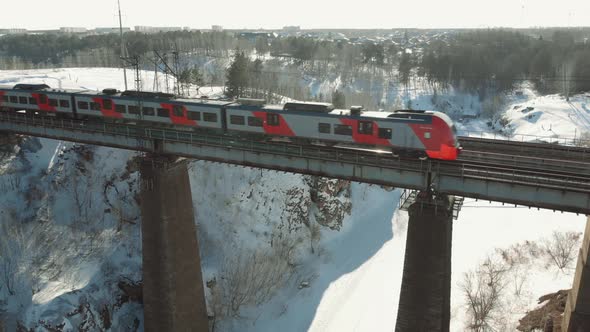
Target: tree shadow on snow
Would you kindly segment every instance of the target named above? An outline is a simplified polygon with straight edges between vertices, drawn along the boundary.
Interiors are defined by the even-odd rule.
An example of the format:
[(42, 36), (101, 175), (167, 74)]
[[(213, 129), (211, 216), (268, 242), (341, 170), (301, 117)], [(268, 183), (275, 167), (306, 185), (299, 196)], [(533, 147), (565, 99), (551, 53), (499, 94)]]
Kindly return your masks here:
[[(356, 280), (339, 280), (358, 269), (380, 251), (384, 245), (394, 237), (392, 221), (399, 201), (400, 190), (388, 192), (379, 187), (355, 183), (352, 196), (352, 209), (351, 216), (344, 220), (342, 230), (322, 232), (322, 246), (326, 249), (319, 255), (311, 255), (288, 286), (284, 288), (269, 302), (257, 308), (247, 315), (248, 319), (235, 320), (227, 330), (236, 331), (270, 331), (293, 332), (306, 331), (313, 327), (313, 331), (320, 331), (330, 327), (335, 315), (343, 315), (328, 312), (336, 310), (351, 297), (347, 296), (348, 288), (354, 289), (355, 285), (366, 271), (353, 277)], [(321, 302), (329, 288), (332, 288), (328, 297), (323, 300), (329, 302), (320, 308)], [(384, 293), (395, 294), (398, 290), (390, 289), (383, 289)], [(393, 317), (395, 308), (387, 309)], [(309, 287), (301, 287), (302, 283), (309, 282)], [(358, 303), (359, 306), (366, 306), (366, 303)], [(252, 315), (257, 315), (251, 321)], [(363, 315), (359, 312), (359, 319)], [(404, 267), (399, 265), (400, 270)]]

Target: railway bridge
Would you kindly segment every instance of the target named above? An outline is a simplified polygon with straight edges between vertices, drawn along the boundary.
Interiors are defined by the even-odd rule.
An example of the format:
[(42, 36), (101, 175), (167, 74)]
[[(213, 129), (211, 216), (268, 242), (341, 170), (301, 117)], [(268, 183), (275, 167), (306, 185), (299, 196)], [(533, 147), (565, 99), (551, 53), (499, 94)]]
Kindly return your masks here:
[[(552, 144), (516, 142), (465, 137), (459, 138), (465, 150), (456, 161), (412, 160), (395, 157), (387, 151), (257, 141), (218, 133), (189, 131), (89, 120), (78, 120), (13, 113), (0, 113), (0, 131), (146, 152), (158, 156), (175, 156), (364, 182), (407, 189), (411, 191), (401, 203), (410, 216), (404, 271), (396, 331), (426, 330), (431, 331), (448, 331), (450, 315), (450, 272), (452, 220), (460, 208), (461, 197), (465, 197), (590, 215), (590, 149)], [(144, 274), (144, 303), (146, 330), (207, 330), (207, 321), (202, 280), (199, 257), (186, 164), (167, 157), (158, 157), (142, 164), (142, 230)], [(586, 303), (569, 313), (574, 318), (590, 310), (590, 304)], [(576, 298), (590, 298), (590, 290), (580, 286)], [(583, 285), (590, 283), (590, 276), (586, 275), (577, 283)]]

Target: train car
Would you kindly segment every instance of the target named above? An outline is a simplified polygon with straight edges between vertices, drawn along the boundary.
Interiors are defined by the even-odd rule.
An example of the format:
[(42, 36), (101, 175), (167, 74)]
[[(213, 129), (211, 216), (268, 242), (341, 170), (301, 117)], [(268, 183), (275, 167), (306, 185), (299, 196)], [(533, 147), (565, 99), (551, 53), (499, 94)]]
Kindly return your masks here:
[(226, 112), (227, 130), (286, 137), (296, 140), (305, 139), (336, 143), (344, 143), (367, 147), (383, 147), (391, 150), (394, 154), (409, 157), (428, 157), (436, 159), (455, 160), (460, 150), (453, 123), (447, 115), (433, 111), (415, 111), (411, 110), (391, 112), (364, 112), (360, 107), (354, 107), (350, 110), (336, 110), (324, 104), (306, 108), (307, 103), (300, 107), (294, 107), (292, 102), (288, 107), (255, 105), (243, 105), (239, 103), (227, 106)]
[(14, 86), (0, 86), (0, 110), (9, 111), (16, 111), (23, 110), (41, 113), (48, 115), (62, 115), (73, 116), (74, 112), (71, 99), (71, 95), (77, 90), (52, 89), (48, 86), (44, 84), (18, 84)]
[(211, 100), (179, 99), (170, 94), (132, 91), (121, 92), (111, 89), (106, 89), (99, 93), (95, 92), (78, 93), (74, 96), (78, 117), (97, 117), (115, 120), (156, 123), (161, 125), (203, 128), (222, 130), (224, 118), (222, 114), (223, 106), (232, 102), (227, 102)]
[(366, 112), (360, 107), (352, 107), (348, 110), (336, 109), (329, 103), (289, 102), (282, 105), (265, 105), (264, 100), (250, 99), (239, 99), (235, 102), (203, 99), (182, 99), (166, 93), (134, 91), (121, 92), (114, 89), (106, 89), (100, 92), (85, 90), (55, 90), (43, 84), (18, 84), (13, 87), (0, 87), (0, 110), (9, 111), (27, 110), (39, 114), (64, 115), (79, 118), (100, 118), (112, 121), (130, 122), (171, 127), (187, 130), (200, 129), (214, 130), (237, 135), (254, 135), (264, 140), (270, 137), (279, 137), (300, 143), (322, 142), (329, 145), (344, 144), (359, 147), (376, 147), (389, 149), (396, 155), (447, 160), (455, 160), (461, 149), (457, 140), (454, 124), (447, 115), (434, 111), (403, 110), (392, 112)]

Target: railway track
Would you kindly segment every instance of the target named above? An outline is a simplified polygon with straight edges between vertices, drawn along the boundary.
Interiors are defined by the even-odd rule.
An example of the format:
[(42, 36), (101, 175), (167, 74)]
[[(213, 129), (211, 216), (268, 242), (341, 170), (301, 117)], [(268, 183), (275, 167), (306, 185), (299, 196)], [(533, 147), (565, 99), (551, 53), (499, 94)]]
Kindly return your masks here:
[(561, 145), (549, 143), (536, 143), (491, 139), (468, 137), (459, 137), (459, 141), (465, 150), (501, 153), (525, 156), (552, 159), (565, 161), (590, 162), (590, 147), (584, 147)]
[(553, 174), (566, 176), (573, 175), (582, 175), (590, 177), (590, 162), (583, 162), (550, 158), (533, 157), (524, 155), (520, 155), (481, 151), (463, 150), (457, 161), (483, 165), (503, 167), (535, 171), (551, 171)]
[[(521, 184), (566, 190), (590, 192), (590, 160), (573, 160), (556, 158), (554, 155), (571, 151), (581, 154), (588, 153), (586, 149), (570, 149), (573, 147), (552, 147), (548, 150), (541, 144), (536, 144), (531, 148), (526, 150), (513, 148), (514, 142), (492, 142), (496, 144), (484, 144), (484, 149), (472, 149), (473, 143), (482, 145), (490, 140), (462, 140), (466, 147), (457, 161), (423, 160), (398, 158), (389, 153), (380, 153), (365, 149), (357, 150), (286, 143), (262, 142), (251, 141), (225, 135), (217, 135), (210, 133), (198, 133), (160, 128), (149, 128), (117, 124), (94, 123), (76, 120), (30, 119), (19, 117), (11, 121), (28, 123), (35, 126), (68, 128), (94, 132), (103, 132), (150, 139), (160, 139), (185, 142), (200, 145), (208, 145), (250, 151), (270, 152), (278, 155), (299, 157), (303, 155), (307, 158), (350, 163), (361, 165), (371, 165), (408, 171), (448, 175), (464, 178), (481, 179), (506, 183)], [(540, 151), (554, 151), (553, 157), (540, 155)], [(533, 143), (523, 143), (527, 146)]]

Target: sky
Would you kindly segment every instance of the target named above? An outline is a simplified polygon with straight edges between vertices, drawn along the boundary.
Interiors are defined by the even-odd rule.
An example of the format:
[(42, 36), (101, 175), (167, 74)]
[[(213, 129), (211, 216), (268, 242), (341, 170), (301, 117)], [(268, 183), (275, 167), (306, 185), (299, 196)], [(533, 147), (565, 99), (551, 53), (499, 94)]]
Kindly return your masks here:
[[(324, 28), (464, 28), (558, 26), (590, 26), (590, 0), (490, 0), (486, 1), (472, 0), (411, 0), (407, 1), (389, 0), (365, 0), (361, 1), (343, 0), (297, 0), (293, 1), (273, 0), (210, 0), (206, 1), (184, 0), (120, 0), (123, 13), (123, 25), (129, 27), (138, 25), (157, 26), (187, 26), (193, 28), (207, 29), (214, 25), (220, 25), (227, 29), (258, 28), (277, 29), (290, 25), (299, 26), (303, 29)], [(33, 0), (29, 1), (7, 1), (0, 10), (0, 28), (53, 29), (61, 27), (107, 27), (118, 26), (117, 0)]]

